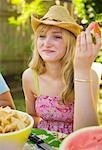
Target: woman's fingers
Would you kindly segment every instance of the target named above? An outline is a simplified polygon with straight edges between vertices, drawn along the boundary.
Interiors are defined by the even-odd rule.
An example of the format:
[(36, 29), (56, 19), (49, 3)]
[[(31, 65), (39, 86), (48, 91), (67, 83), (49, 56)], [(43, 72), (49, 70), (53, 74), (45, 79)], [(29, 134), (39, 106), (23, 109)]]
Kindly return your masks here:
[(92, 52), (93, 43), (92, 40), (92, 36), (90, 30), (87, 29), (85, 33), (86, 33), (86, 41), (87, 51), (91, 52), (90, 51)]
[(92, 39), (92, 35), (89, 29), (86, 29), (86, 31), (82, 31), (80, 35), (77, 37), (76, 50), (76, 55), (79, 56), (87, 54), (86, 55), (86, 56), (90, 56), (89, 57), (93, 55), (93, 56), (97, 55), (97, 51), (98, 52), (101, 45), (101, 38), (100, 37), (97, 33), (93, 36), (95, 36), (96, 42), (94, 43)]
[(90, 68), (98, 53), (101, 45), (101, 39), (99, 35), (97, 34), (94, 35), (94, 36), (96, 40), (96, 42), (94, 43), (92, 38), (91, 31), (89, 29), (85, 29), (87, 30), (82, 32), (81, 33), (77, 38), (76, 48), (74, 60), (74, 67), (78, 69), (82, 69), (82, 70), (86, 68), (88, 69)]
[(94, 45), (94, 51), (98, 50), (96, 51), (98, 52), (100, 48), (102, 43), (101, 44), (101, 39), (100, 35), (96, 33), (95, 35), (96, 43)]
[(76, 48), (75, 55), (77, 56), (79, 54), (80, 50), (80, 35), (78, 35), (76, 44)]
[(79, 50), (80, 48), (80, 35), (78, 35), (77, 39), (77, 43), (76, 46)]
[(95, 35), (96, 39), (96, 45), (97, 43), (100, 47), (101, 45), (101, 39), (100, 35), (96, 33)]
[(86, 35), (84, 31), (82, 32), (81, 33), (81, 43), (80, 48), (81, 46), (81, 52), (86, 52), (87, 48), (86, 41)]

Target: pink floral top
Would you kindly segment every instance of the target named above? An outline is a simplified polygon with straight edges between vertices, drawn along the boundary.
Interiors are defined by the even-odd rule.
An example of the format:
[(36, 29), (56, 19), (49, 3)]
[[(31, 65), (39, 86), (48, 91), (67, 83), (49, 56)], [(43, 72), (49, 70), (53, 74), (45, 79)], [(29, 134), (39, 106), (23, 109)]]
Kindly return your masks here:
[(57, 96), (53, 97), (45, 96), (38, 96), (36, 100), (35, 106), (37, 114), (37, 115), (41, 117), (42, 119), (38, 125), (37, 127), (40, 128), (52, 131), (62, 132), (63, 133), (70, 134), (73, 130), (73, 119), (74, 109), (73, 105), (75, 104), (71, 103), (70, 103), (66, 106), (63, 104), (58, 104), (59, 97)]

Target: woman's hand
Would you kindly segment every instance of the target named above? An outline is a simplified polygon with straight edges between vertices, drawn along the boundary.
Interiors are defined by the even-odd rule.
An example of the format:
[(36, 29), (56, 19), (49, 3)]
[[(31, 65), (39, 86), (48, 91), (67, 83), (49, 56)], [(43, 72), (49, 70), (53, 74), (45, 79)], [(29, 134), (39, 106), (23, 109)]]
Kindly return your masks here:
[(94, 34), (94, 39), (95, 37), (96, 41), (94, 44), (92, 40), (91, 29), (89, 28), (87, 28), (86, 31), (82, 31), (80, 35), (77, 38), (76, 48), (74, 60), (74, 69), (78, 71), (83, 71), (88, 70), (88, 72), (91, 68), (91, 66), (95, 59), (99, 51), (101, 44), (101, 38), (99, 34), (97, 33)]

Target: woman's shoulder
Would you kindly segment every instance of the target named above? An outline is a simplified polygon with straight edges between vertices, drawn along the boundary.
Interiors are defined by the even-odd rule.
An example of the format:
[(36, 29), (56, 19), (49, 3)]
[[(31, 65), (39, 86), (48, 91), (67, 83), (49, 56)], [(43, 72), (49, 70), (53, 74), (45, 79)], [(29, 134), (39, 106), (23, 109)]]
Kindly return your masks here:
[(36, 89), (34, 81), (35, 81), (34, 76), (34, 70), (30, 68), (29, 68), (25, 70), (22, 75), (22, 79), (23, 85), (30, 89), (33, 93), (36, 93)]
[(32, 72), (34, 71), (30, 68), (29, 68), (27, 69), (23, 72), (22, 77), (23, 79), (27, 80), (31, 79), (31, 78), (33, 74)]
[(33, 80), (33, 70), (30, 68), (29, 68), (25, 70), (22, 75), (22, 82), (26, 84), (27, 84), (28, 87), (31, 83), (32, 86)]

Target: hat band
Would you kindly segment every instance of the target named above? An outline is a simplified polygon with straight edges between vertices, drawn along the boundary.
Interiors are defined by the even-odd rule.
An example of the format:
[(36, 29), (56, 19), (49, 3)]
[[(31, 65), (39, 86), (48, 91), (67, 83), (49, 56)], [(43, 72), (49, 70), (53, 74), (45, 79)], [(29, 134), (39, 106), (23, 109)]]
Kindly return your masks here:
[(41, 18), (41, 21), (50, 20), (51, 21), (62, 22), (61, 20), (54, 19), (50, 17), (45, 17), (47, 18)]

